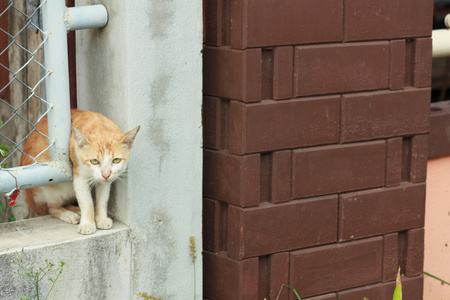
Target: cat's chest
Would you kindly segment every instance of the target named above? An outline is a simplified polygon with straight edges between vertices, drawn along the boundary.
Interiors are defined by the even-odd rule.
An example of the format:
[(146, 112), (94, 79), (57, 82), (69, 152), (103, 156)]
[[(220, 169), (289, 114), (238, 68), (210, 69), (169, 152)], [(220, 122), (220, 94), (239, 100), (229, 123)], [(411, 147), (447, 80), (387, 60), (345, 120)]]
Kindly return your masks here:
[(65, 183), (61, 183), (59, 184), (42, 187), (38, 190), (35, 194), (34, 200), (38, 202), (50, 202), (61, 205), (61, 206), (72, 202), (75, 197), (75, 193), (72, 182), (67, 182)]

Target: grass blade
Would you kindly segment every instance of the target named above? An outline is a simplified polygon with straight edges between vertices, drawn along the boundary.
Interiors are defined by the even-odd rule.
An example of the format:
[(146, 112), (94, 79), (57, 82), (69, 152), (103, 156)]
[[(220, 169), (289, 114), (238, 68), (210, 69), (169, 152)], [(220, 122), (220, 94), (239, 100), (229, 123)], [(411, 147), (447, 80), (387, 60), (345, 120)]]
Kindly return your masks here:
[(438, 277), (428, 273), (427, 272), (423, 272), (423, 274), (435, 279), (441, 282), (442, 283), (443, 283), (450, 286), (450, 283), (449, 283), (442, 279)]
[(295, 289), (287, 285), (283, 284), (282, 285), (280, 289), (279, 293), (276, 299), (277, 300), (279, 299), (282, 289), (285, 287), (293, 291), (296, 296), (298, 300), (302, 300), (301, 299), (299, 295)]
[(400, 268), (398, 268), (398, 271), (396, 279), (396, 287), (394, 291), (393, 298), (393, 300), (402, 300), (402, 289), (400, 273)]

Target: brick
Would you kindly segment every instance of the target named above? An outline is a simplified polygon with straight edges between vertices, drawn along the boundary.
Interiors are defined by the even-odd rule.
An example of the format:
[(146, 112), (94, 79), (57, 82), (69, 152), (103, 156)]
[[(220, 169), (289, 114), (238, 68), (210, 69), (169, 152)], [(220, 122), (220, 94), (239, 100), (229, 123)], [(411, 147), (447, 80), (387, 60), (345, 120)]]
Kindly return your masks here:
[(430, 123), (430, 130), (428, 152), (428, 157), (433, 158), (438, 156), (450, 154), (450, 140), (448, 132), (448, 128), (450, 128), (450, 106), (447, 100), (440, 102), (431, 104)]
[(369, 0), (344, 0), (345, 13), (344, 22), (345, 26), (344, 31), (345, 41), (387, 39), (410, 37), (427, 36), (431, 35), (433, 15), (433, 1), (425, 0), (409, 1), (411, 0), (400, 0), (396, 1), (386, 0), (375, 1)]
[[(288, 202), (277, 205), (266, 203), (254, 208), (241, 208), (234, 206), (229, 206), (228, 217), (228, 256), (238, 259), (264, 255), (332, 242), (336, 241), (337, 225), (337, 195)], [(318, 218), (322, 222), (317, 222)]]
[(414, 72), (414, 87), (427, 87), (431, 86), (432, 61), (432, 42), (431, 38), (419, 38), (421, 39), (416, 39), (414, 44), (415, 46), (414, 57), (415, 61)]
[(399, 185), (401, 181), (402, 171), (402, 138), (393, 138), (386, 141), (387, 146), (386, 169), (386, 182), (385, 184), (387, 187)]
[(240, 1), (231, 1), (230, 6), (231, 19), (230, 38), (230, 44), (232, 48), (243, 49), (247, 48), (248, 40), (247, 41), (248, 33), (248, 26), (247, 22), (248, 8), (248, 0), (244, 0)]
[(226, 243), (226, 219), (227, 209), (226, 205), (222, 204), (221, 202), (205, 198), (203, 201), (203, 249), (216, 252), (223, 250)]
[(420, 182), (424, 182), (426, 179), (428, 156), (428, 135), (417, 135), (412, 137), (411, 144), (411, 152), (410, 175), (410, 181), (414, 183)]
[(225, 151), (216, 151), (204, 150), (203, 167), (204, 171), (203, 174), (206, 179), (203, 186), (204, 196), (210, 198), (223, 201), (231, 204), (245, 207), (259, 205), (260, 177), (259, 179), (260, 169), (260, 158), (259, 154), (240, 156), (231, 155)]
[[(388, 234), (383, 236), (383, 282), (389, 281), (397, 279), (396, 278), (399, 262), (398, 263), (399, 247), (398, 242), (399, 236), (398, 238), (398, 233)], [(384, 298), (379, 298), (382, 299)]]
[(408, 137), (404, 137), (402, 140), (402, 181), (411, 181), (411, 164), (412, 158), (411, 154), (412, 146), (412, 138), (413, 137), (409, 136)]
[[(342, 0), (322, 0), (319, 6), (315, 0), (280, 0), (276, 1), (266, 0), (244, 0), (240, 1), (232, 1), (232, 5), (231, 9), (232, 15), (231, 47), (242, 49), (249, 47), (260, 47), (274, 45), (280, 45), (314, 43), (341, 41), (342, 37), (343, 5)], [(321, 20), (327, 20), (323, 23)]]
[[(277, 299), (277, 297), (283, 284), (287, 284), (289, 281), (289, 260), (290, 254), (287, 252), (280, 253), (274, 254), (270, 256), (270, 296), (266, 299)], [(287, 289), (284, 289), (281, 293), (278, 299), (281, 300), (287, 300), (289, 294)], [(260, 294), (259, 299), (263, 299)]]
[(375, 142), (358, 143), (346, 145), (334, 145), (303, 149), (293, 151), (293, 160), (292, 197), (295, 198), (336, 193), (367, 188), (383, 186), (385, 181), (385, 167), (386, 147), (384, 141), (373, 141)]
[(300, 96), (348, 92), (368, 90), (385, 89), (389, 87), (389, 42), (366, 42), (364, 43), (334, 44), (311, 46), (299, 46), (295, 47), (294, 60), (294, 96)]
[(292, 97), (292, 92), (293, 64), (293, 47), (289, 46), (284, 47), (276, 47), (274, 50), (273, 85), (273, 99), (286, 99)]
[(271, 173), (272, 175), (272, 157), (271, 153), (261, 153), (260, 158), (260, 163), (261, 161), (260, 168), (260, 203), (267, 202), (271, 202), (271, 190), (272, 186), (271, 182), (272, 178)]
[(236, 261), (227, 257), (223, 252), (215, 253), (203, 251), (203, 261), (204, 271), (203, 282), (204, 290), (203, 288), (204, 297), (219, 300), (227, 300), (231, 299), (242, 300), (250, 300), (258, 298), (258, 258), (253, 258), (241, 261)]
[(406, 57), (405, 40), (391, 40), (389, 46), (390, 44), (390, 84), (389, 88), (392, 90), (398, 89), (402, 89), (404, 85), (405, 79), (405, 63)]
[(207, 0), (206, 5), (206, 9), (204, 14), (205, 18), (205, 42), (209, 45), (213, 45), (217, 46), (224, 45), (229, 45), (230, 33), (230, 26), (231, 18), (229, 14), (228, 1), (222, 0)]
[(407, 232), (407, 245), (405, 257), (406, 265), (404, 271), (406, 276), (410, 277), (423, 274), (424, 256), (424, 228), (419, 228), (417, 229), (412, 229)]
[(226, 111), (225, 102), (218, 98), (205, 96), (203, 102), (202, 111), (203, 133), (203, 142), (205, 147), (219, 150), (224, 148), (224, 133), (225, 119)]
[(270, 294), (270, 265), (271, 261), (270, 256), (261, 256), (263, 257), (259, 257), (259, 267), (258, 288), (258, 297), (261, 298), (266, 299)]
[(414, 80), (415, 58), (415, 41), (413, 40), (406, 40), (405, 43), (405, 81), (404, 86), (405, 86), (409, 87), (414, 86)]
[(271, 203), (278, 203), (288, 201), (291, 199), (291, 178), (292, 152), (288, 150), (284, 151), (279, 151), (273, 152), (272, 157), (271, 184)]
[(352, 287), (374, 283), (380, 281), (382, 277), (382, 237), (368, 239), (347, 243), (330, 245), (291, 252), (290, 285), (296, 288), (302, 298), (338, 291)]
[(342, 102), (342, 110), (341, 141), (347, 142), (416, 134), (429, 132), (429, 121), (430, 89), (407, 89), (400, 91), (386, 91), (367, 93), (368, 92), (343, 95)]
[(425, 201), (425, 184), (410, 184), (406, 183), (396, 187), (370, 190), (348, 193), (340, 195), (339, 202), (339, 240), (343, 241), (404, 230), (411, 228), (424, 227)]
[(261, 99), (270, 99), (273, 97), (274, 71), (274, 48), (262, 48), (262, 55), (261, 68), (262, 72), (261, 77)]
[(204, 74), (203, 78), (204, 92), (207, 95), (240, 100), (247, 102), (257, 101), (261, 100), (261, 49), (250, 49), (243, 51), (230, 49), (229, 47), (210, 47), (206, 46), (203, 53), (204, 67)]
[(230, 152), (240, 154), (277, 150), (315, 145), (334, 143), (339, 141), (340, 96), (336, 95), (295, 100), (275, 101), (266, 100), (260, 103), (247, 104), (232, 101), (230, 107), (230, 122), (229, 145)]
[(371, 299), (378, 300), (376, 299), (382, 300), (391, 299), (395, 288), (395, 282), (390, 282), (386, 283), (379, 283), (351, 289), (344, 291), (338, 293), (338, 300), (361, 300), (365, 298)]
[(422, 295), (423, 297), (423, 278), (422, 276), (418, 276), (416, 277), (401, 277), (402, 283), (402, 287), (403, 299), (412, 300), (423, 300)]

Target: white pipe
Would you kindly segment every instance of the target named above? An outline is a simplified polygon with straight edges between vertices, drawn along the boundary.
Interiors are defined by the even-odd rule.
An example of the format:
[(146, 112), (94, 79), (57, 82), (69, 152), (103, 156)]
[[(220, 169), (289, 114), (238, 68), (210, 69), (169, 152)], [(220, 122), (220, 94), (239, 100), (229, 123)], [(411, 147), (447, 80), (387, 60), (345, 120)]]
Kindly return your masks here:
[(49, 149), (51, 161), (58, 163), (57, 167), (61, 170), (61, 175), (71, 180), (71, 164), (69, 158), (69, 140), (71, 132), (70, 127), (70, 98), (69, 85), (68, 62), (67, 39), (67, 32), (64, 24), (59, 16), (63, 16), (65, 9), (65, 1), (46, 1), (42, 8), (43, 30), (47, 39), (44, 45), (44, 49), (45, 65), (50, 74), (46, 79), (46, 89), (47, 99), (51, 104), (51, 108), (48, 115), (48, 131), (50, 139), (54, 140), (54, 145)]
[(94, 5), (75, 7), (66, 8), (64, 16), (64, 21), (67, 31), (72, 30), (86, 29), (93, 28), (98, 28), (105, 27), (108, 21), (108, 14), (106, 9), (103, 5), (99, 4), (98, 5)]
[(445, 57), (450, 56), (450, 29), (440, 29), (436, 30), (432, 30), (432, 57), (434, 58)]
[(432, 58), (446, 57), (450, 56), (450, 13), (445, 16), (444, 22), (447, 29), (443, 29), (433, 30), (432, 33)]
[(40, 163), (31, 165), (5, 169), (8, 171), (0, 170), (0, 193), (8, 193), (17, 187), (24, 189), (65, 182), (71, 180), (71, 174), (62, 170), (57, 166), (52, 163)]

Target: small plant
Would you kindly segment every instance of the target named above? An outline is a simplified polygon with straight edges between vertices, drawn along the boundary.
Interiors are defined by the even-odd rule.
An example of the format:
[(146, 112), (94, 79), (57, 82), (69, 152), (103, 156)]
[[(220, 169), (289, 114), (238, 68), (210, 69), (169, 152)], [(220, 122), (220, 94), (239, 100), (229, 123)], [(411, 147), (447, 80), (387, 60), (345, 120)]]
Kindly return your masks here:
[[(22, 187), (30, 185), (31, 184), (26, 184), (19, 187), (17, 184), (17, 179), (12, 173), (7, 170), (2, 170), (10, 174), (15, 180), (16, 184), (16, 188), (5, 194), (6, 198), (7, 198), (6, 205), (4, 205), (0, 200), (0, 216), (2, 216), (0, 220), (0, 222), (5, 222), (6, 214), (9, 209), (11, 209), (11, 207), (16, 205), (16, 200), (20, 192)], [(15, 217), (11, 215), (8, 219), (9, 222), (16, 221)]]
[(285, 287), (293, 291), (296, 296), (298, 300), (302, 300), (301, 299), (299, 295), (296, 290), (296, 289), (293, 288), (287, 285), (283, 284), (282, 285), (279, 292), (277, 297), (276, 300), (278, 300), (281, 294), (283, 288), (285, 288)]
[(450, 286), (450, 283), (438, 277), (426, 272), (423, 272), (423, 274), (439, 281), (442, 283)]
[(54, 286), (62, 272), (65, 262), (61, 260), (59, 267), (54, 269), (55, 265), (46, 258), (44, 267), (31, 267), (29, 266), (25, 267), (23, 260), (23, 248), (22, 251), (17, 253), (16, 258), (10, 262), (17, 266), (17, 271), (14, 272), (14, 278), (20, 277), (24, 277), (28, 278), (33, 285), (36, 293), (30, 298), (26, 298), (22, 297), (21, 300), (28, 300), (35, 299), (39, 300), (40, 299), (39, 295), (40, 283), (45, 277), (56, 273), (56, 277), (54, 279), (50, 277), (48, 279), (52, 284), (44, 299), (48, 299), (49, 296), (54, 287)]
[[(6, 202), (6, 204), (5, 206), (1, 200), (0, 203), (0, 223), (5, 222), (6, 222), (6, 218), (7, 212), (17, 203), (14, 201), (12, 201), (8, 199)], [(8, 218), (8, 222), (11, 222), (16, 220), (14, 216), (10, 215)]]
[[(3, 161), (4, 158), (6, 158), (11, 148), (13, 148), (13, 146), (10, 146), (0, 145), (0, 161)], [(7, 163), (5, 160), (0, 166), (0, 168), (5, 168), (7, 167)], [(0, 131), (2, 126), (3, 125), (2, 121), (0, 121)]]
[(196, 253), (196, 249), (195, 238), (196, 237), (192, 236), (190, 238), (190, 245), (192, 261), (194, 266), (194, 300), (196, 300), (196, 271), (195, 262), (197, 257)]
[(401, 281), (400, 270), (400, 266), (398, 269), (396, 280), (396, 287), (394, 291), (393, 298), (393, 300), (402, 300), (402, 288)]
[[(396, 286), (393, 295), (393, 300), (402, 300), (402, 288), (401, 281), (400, 268), (399, 266), (396, 278)], [(365, 297), (364, 296), (363, 300), (369, 300), (369, 298)]]
[(146, 293), (137, 293), (137, 296), (142, 297), (146, 300), (162, 300), (162, 298), (150, 295)]
[[(9, 197), (8, 198), (8, 199), (4, 205), (2, 201), (0, 201), (0, 223), (5, 222), (6, 222), (6, 217), (8, 210), (9, 210), (16, 204), (15, 202), (15, 198), (11, 201)], [(4, 158), (6, 158), (10, 150), (11, 146), (0, 145), (0, 161), (3, 161)], [(3, 169), (7, 167), (7, 162), (6, 160), (0, 165), (0, 169)], [(8, 217), (8, 221), (11, 222), (16, 220), (14, 216), (12, 216), (12, 215)], [(2, 121), (0, 121), (0, 130), (2, 126), (3, 125)]]

